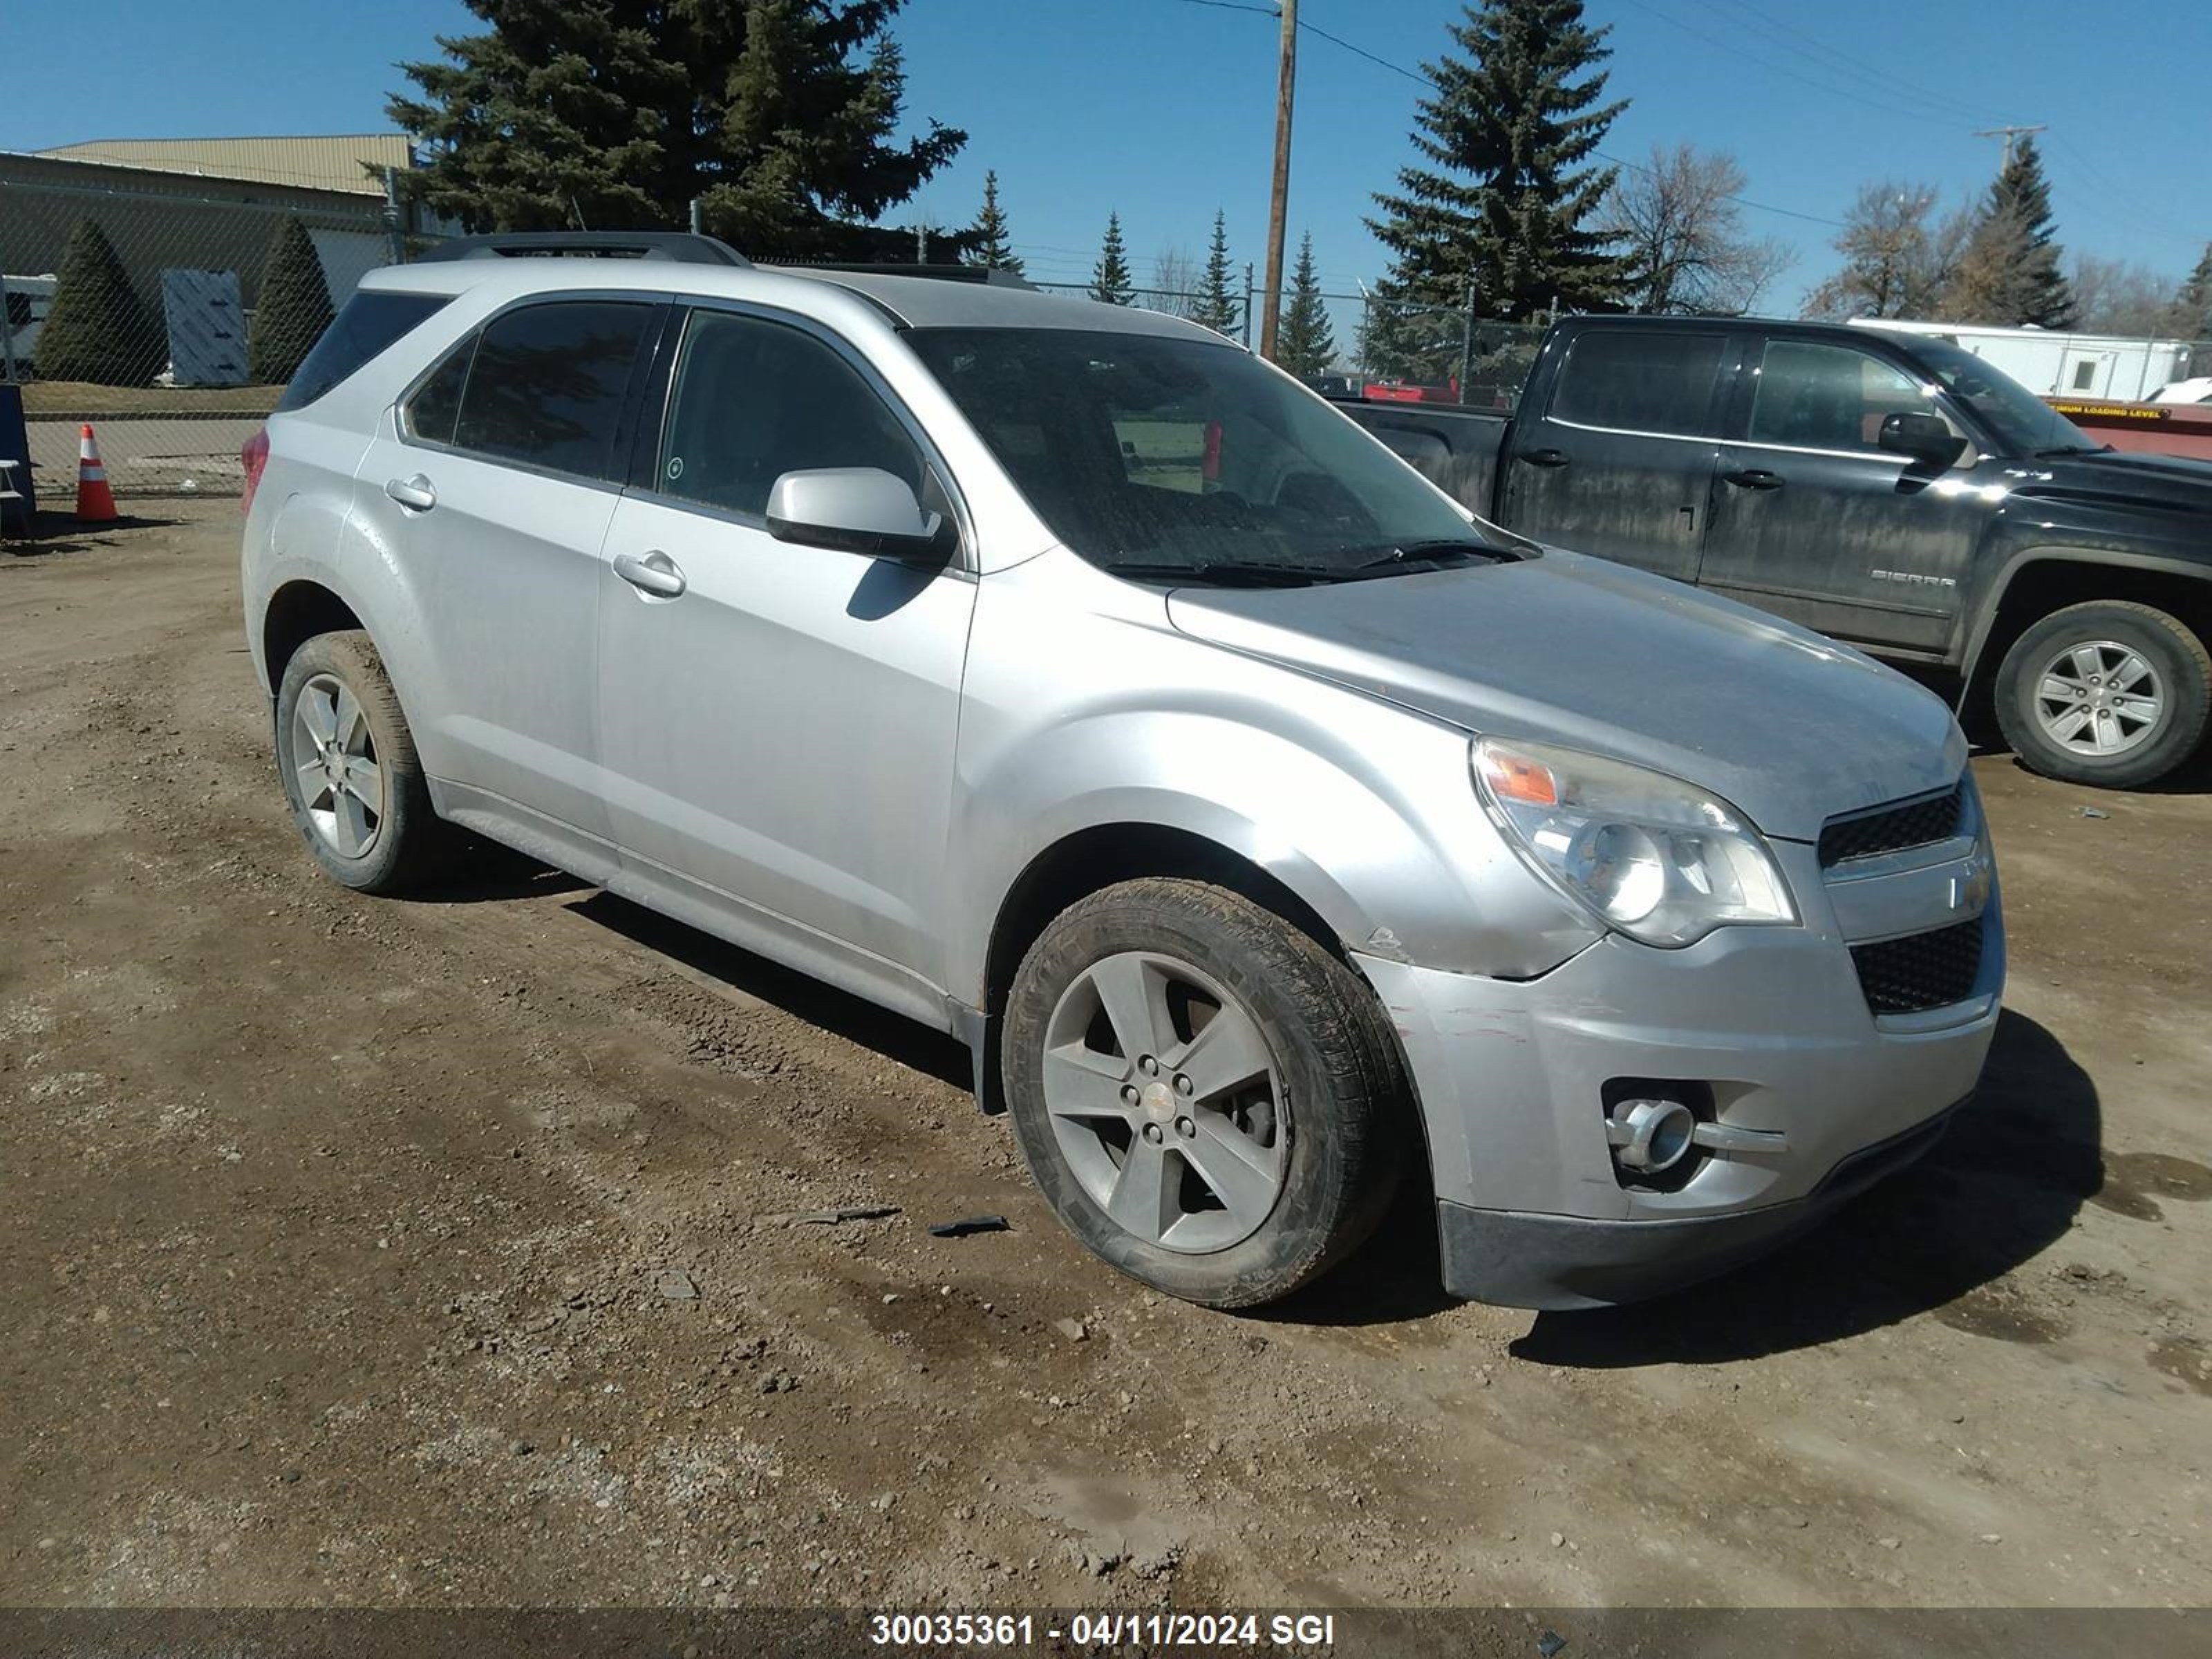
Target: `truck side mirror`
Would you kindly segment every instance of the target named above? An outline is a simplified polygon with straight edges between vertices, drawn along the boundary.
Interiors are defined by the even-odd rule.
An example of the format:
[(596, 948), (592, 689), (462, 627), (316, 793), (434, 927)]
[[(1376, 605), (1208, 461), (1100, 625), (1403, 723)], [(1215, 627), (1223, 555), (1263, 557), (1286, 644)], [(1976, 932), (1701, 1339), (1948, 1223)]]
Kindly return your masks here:
[(1896, 412), (1885, 416), (1879, 431), (1878, 447), (1884, 451), (1905, 455), (1917, 463), (1938, 469), (1947, 468), (1957, 461), (1966, 447), (1966, 440), (1955, 434), (1939, 416), (1923, 412)]

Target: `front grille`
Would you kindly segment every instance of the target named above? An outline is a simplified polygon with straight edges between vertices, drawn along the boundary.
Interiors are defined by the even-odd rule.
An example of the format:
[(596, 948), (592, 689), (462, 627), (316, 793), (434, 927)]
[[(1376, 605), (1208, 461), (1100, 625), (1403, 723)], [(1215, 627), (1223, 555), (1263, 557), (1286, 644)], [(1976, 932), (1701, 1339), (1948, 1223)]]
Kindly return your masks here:
[(1978, 918), (1923, 933), (1850, 947), (1851, 954), (1869, 1010), (1876, 1015), (1909, 1013), (1952, 1006), (1970, 998), (1978, 977), (1983, 951), (1984, 923)]
[(1947, 793), (1909, 802), (1830, 823), (1822, 830), (1818, 845), (1819, 861), (1824, 868), (1847, 861), (1943, 842), (1959, 834), (1965, 813), (1964, 779)]

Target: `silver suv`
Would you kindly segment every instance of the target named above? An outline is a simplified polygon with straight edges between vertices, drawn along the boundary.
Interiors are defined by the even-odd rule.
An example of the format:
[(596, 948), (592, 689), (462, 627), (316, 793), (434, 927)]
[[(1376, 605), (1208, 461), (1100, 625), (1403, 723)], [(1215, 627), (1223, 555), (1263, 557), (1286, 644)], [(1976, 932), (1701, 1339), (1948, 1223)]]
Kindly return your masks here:
[(337, 881), (379, 894), (434, 878), (463, 831), (489, 838), (964, 1040), (985, 1110), (1006, 1110), (1044, 1200), (1091, 1251), (1163, 1291), (1224, 1308), (1279, 1298), (1343, 1260), (1376, 1224), (1402, 1174), (1432, 1184), (1448, 1290), (1511, 1305), (1573, 1308), (1654, 1294), (1765, 1249), (1927, 1147), (1976, 1083), (1996, 1018), (2005, 956), (1993, 863), (1961, 734), (1939, 700), (1849, 648), (1662, 579), (1524, 541), (1471, 517), (1328, 404), (1233, 343), (1176, 319), (989, 283), (749, 267), (735, 256), (512, 258), (495, 243), (367, 279), (250, 451), (244, 603), (283, 784), (308, 848)]

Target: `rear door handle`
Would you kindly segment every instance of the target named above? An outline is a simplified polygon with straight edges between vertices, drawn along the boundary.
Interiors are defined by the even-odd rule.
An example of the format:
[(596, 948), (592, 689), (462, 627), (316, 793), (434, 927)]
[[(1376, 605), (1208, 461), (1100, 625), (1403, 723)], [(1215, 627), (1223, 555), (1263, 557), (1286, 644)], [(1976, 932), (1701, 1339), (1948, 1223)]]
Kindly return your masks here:
[(1556, 468), (1566, 465), (1570, 459), (1566, 453), (1556, 448), (1539, 448), (1517, 452), (1516, 459), (1526, 463), (1545, 468)]
[(627, 554), (617, 555), (613, 561), (614, 570), (623, 580), (647, 594), (666, 599), (677, 598), (686, 592), (687, 581), (680, 569), (665, 552), (655, 550), (641, 556)]
[(427, 477), (419, 473), (408, 479), (392, 478), (384, 486), (386, 495), (404, 507), (418, 512), (428, 512), (436, 506), (437, 497), (434, 487)]
[(1748, 469), (1726, 472), (1722, 475), (1725, 482), (1737, 487), (1759, 490), (1771, 490), (1781, 488), (1786, 481), (1779, 475), (1764, 469)]

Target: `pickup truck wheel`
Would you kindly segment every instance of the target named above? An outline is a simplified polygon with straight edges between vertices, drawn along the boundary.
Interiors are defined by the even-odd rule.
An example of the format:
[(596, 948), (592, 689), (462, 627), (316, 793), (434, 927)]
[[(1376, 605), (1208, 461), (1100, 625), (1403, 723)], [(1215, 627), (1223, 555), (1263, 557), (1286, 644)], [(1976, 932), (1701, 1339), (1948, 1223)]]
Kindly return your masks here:
[(2178, 618), (2150, 606), (2127, 601), (2097, 601), (2066, 607), (2036, 623), (2012, 646), (1998, 671), (1996, 708), (2004, 736), (2023, 763), (2036, 772), (2069, 781), (2117, 788), (2143, 787), (2183, 764), (2196, 750), (2212, 710), (2212, 664), (2203, 642)]
[(1372, 1231), (1395, 1189), (1410, 1115), (1396, 1049), (1370, 990), (1351, 969), (1282, 919), (1237, 894), (1195, 881), (1151, 878), (1115, 885), (1079, 902), (1049, 925), (1028, 953), (1009, 989), (1001, 1061), (1013, 1127), (1033, 1178), (1060, 1219), (1088, 1249), (1124, 1272), (1173, 1296), (1221, 1309), (1255, 1305), (1286, 1296), (1343, 1259)]
[(399, 705), (376, 650), (365, 631), (352, 630), (316, 635), (301, 645), (287, 665), (276, 697), (275, 744), (279, 771), (296, 825), (321, 867), (341, 884), (371, 894), (390, 894), (417, 884), (440, 872), (453, 848), (453, 837), (432, 809), (428, 787)]

